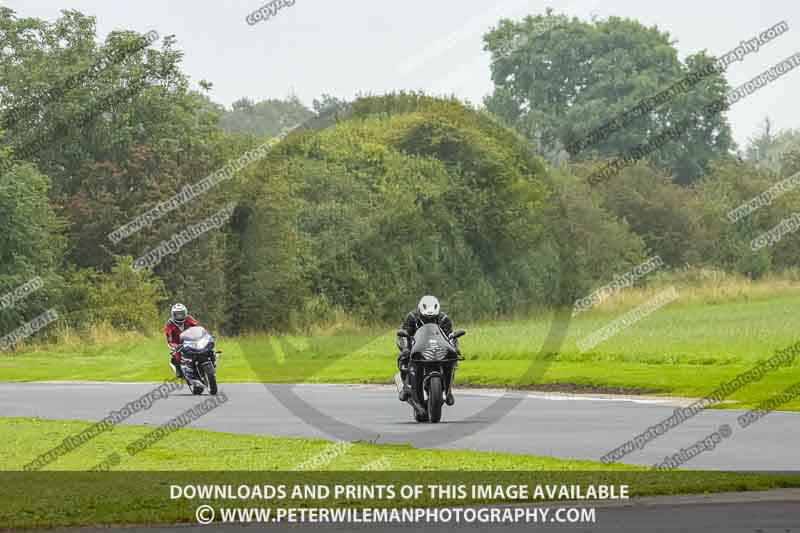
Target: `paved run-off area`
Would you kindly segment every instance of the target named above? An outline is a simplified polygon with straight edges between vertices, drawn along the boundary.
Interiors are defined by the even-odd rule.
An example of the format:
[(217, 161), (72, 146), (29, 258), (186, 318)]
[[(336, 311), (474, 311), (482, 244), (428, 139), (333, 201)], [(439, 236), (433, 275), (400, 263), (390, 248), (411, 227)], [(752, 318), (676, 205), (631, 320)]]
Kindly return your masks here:
[[(412, 421), (410, 407), (397, 401), (394, 387), (376, 386), (231, 384), (221, 386), (229, 401), (193, 423), (191, 427), (234, 433), (386, 443), (406, 443), (419, 447), (489, 451), (549, 456), (558, 458), (599, 460), (604, 454), (671, 415), (681, 402), (673, 399), (558, 395), (466, 389), (456, 391), (457, 405), (444, 408), (442, 424), (419, 424)], [(683, 467), (697, 469), (752, 470), (800, 470), (800, 413), (774, 412), (743, 430), (736, 420), (744, 411), (711, 409), (702, 412), (625, 457), (621, 462), (649, 466), (704, 438), (727, 423), (733, 432), (713, 449), (700, 454)], [(97, 421), (155, 388), (158, 384), (136, 383), (0, 383), (0, 416)], [(129, 418), (125, 423), (137, 425), (159, 425), (203, 400), (182, 389)]]

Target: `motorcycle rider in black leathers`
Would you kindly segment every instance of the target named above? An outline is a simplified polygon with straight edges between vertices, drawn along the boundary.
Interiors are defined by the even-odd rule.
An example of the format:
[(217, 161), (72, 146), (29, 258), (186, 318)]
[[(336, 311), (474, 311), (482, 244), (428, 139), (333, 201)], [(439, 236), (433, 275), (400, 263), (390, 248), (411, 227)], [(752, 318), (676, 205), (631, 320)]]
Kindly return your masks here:
[[(418, 328), (425, 324), (432, 323), (437, 323), (448, 340), (453, 332), (453, 326), (449, 317), (441, 311), (439, 300), (435, 296), (426, 295), (420, 300), (416, 309), (408, 313), (401, 327), (410, 337), (397, 336), (397, 345), (400, 352), (398, 359), (398, 366), (404, 386), (399, 395), (400, 401), (407, 401), (411, 393), (411, 387), (407, 381), (408, 373), (408, 365), (410, 358), (412, 340)], [(445, 402), (451, 406), (455, 403), (452, 392), (448, 390)], [(449, 339), (454, 346), (458, 352), (458, 339)]]

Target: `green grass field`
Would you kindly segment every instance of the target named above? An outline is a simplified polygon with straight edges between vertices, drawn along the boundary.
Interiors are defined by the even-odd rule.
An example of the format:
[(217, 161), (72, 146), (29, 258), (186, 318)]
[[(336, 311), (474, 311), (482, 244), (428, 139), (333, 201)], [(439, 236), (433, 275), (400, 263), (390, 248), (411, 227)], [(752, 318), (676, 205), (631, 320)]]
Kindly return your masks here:
[[(551, 324), (552, 316), (464, 325), (469, 334), (462, 339), (462, 350), (467, 360), (460, 364), (458, 379), (459, 384), (523, 388), (572, 385), (577, 389), (646, 391), (655, 394), (699, 397), (800, 339), (800, 290), (771, 294), (740, 295), (734, 298), (692, 298), (689, 293), (587, 352), (581, 354), (575, 343), (625, 313), (618, 307), (585, 312), (570, 321), (565, 339), (557, 354), (538, 355)], [(219, 346), (224, 350), (219, 371), (221, 383), (247, 382), (390, 383), (395, 370), (394, 329), (386, 328), (373, 330), (339, 331), (308, 336), (252, 336), (220, 339)], [(160, 381), (168, 376), (166, 349), (160, 337), (85, 344), (74, 342), (58, 346), (41, 347), (0, 358), (0, 379), (7, 381), (54, 380)], [(780, 369), (735, 393), (730, 399), (742, 402), (735, 407), (750, 407), (800, 380), (800, 360)], [(800, 410), (800, 398), (782, 406), (786, 410)]]
[[(126, 452), (126, 446), (151, 431), (153, 427), (117, 426), (50, 464), (43, 473), (6, 472), (0, 491), (0, 527), (28, 528), (101, 524), (146, 524), (192, 522), (197, 501), (170, 499), (170, 484), (246, 484), (329, 485), (348, 483), (382, 484), (425, 483), (441, 484), (443, 480), (437, 472), (446, 471), (447, 483), (488, 484), (624, 484), (629, 485), (631, 496), (757, 490), (800, 486), (800, 477), (697, 471), (655, 472), (639, 467), (487, 452), (422, 450), (408, 446), (349, 443), (242, 435), (187, 429), (177, 431), (131, 458)], [(83, 422), (48, 421), (22, 418), (0, 418), (0, 457), (0, 470), (18, 470), (33, 458), (90, 425)], [(399, 506), (402, 502), (339, 498), (324, 501), (327, 506)], [(423, 498), (414, 505), (466, 505), (469, 501)], [(117, 453), (111, 472), (87, 472)], [(228, 501), (228, 505), (273, 505), (265, 501)], [(274, 505), (293, 505), (289, 500)]]
[[(135, 456), (126, 454), (126, 446), (151, 431), (153, 427), (121, 425), (96, 437), (83, 446), (48, 465), (47, 470), (89, 471), (114, 452), (121, 456), (121, 461), (113, 466), (113, 471), (180, 471), (187, 468), (186, 456), (181, 450), (192, 450), (189, 469), (199, 471), (279, 471), (304, 470), (314, 466), (313, 471), (404, 470), (468, 470), (483, 471), (506, 470), (575, 470), (579, 471), (602, 470), (645, 470), (645, 468), (616, 465), (609, 466), (595, 461), (564, 460), (545, 457), (484, 452), (418, 449), (410, 446), (359, 443), (339, 445), (328, 441), (235, 434), (191, 429), (182, 429)], [(68, 436), (77, 434), (89, 426), (88, 422), (46, 420), (23, 418), (0, 418), (0, 434), (7, 436), (0, 443), (0, 470), (19, 470), (35, 457), (47, 451)]]

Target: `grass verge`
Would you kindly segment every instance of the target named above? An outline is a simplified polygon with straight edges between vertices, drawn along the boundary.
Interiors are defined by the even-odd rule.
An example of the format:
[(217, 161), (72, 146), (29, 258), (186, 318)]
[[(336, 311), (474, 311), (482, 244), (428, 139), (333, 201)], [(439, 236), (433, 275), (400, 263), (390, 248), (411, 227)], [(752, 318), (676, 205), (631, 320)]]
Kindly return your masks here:
[[(316, 470), (463, 470), (609, 470), (609, 466), (593, 461), (564, 460), (545, 457), (483, 452), (417, 449), (410, 446), (361, 443), (333, 444), (329, 441), (236, 434), (184, 428), (131, 458), (126, 451), (126, 446), (153, 430), (153, 427), (117, 425), (113, 430), (99, 435), (84, 445), (49, 465), (48, 470), (84, 471), (92, 469), (114, 453), (120, 455), (120, 462), (112, 468), (116, 471), (248, 471), (311, 469)], [(91, 425), (87, 422), (16, 418), (0, 418), (0, 434), (7, 436), (0, 443), (0, 470), (19, 470), (35, 457), (61, 443), (64, 438), (79, 433)], [(613, 470), (645, 470), (641, 468), (614, 465)], [(191, 450), (191, 461), (187, 462), (185, 450)]]
[[(88, 423), (0, 417), (0, 433), (8, 437), (0, 441), (1, 468), (0, 477), (0, 524), (12, 528), (123, 524), (150, 524), (192, 522), (196, 506), (207, 501), (171, 499), (170, 485), (205, 484), (286, 485), (291, 495), (293, 486), (359, 484), (462, 484), (466, 485), (553, 484), (628, 484), (632, 496), (755, 490), (800, 486), (800, 476), (711, 472), (653, 472), (640, 467), (487, 452), (426, 450), (405, 446), (252, 436), (183, 429), (131, 458), (125, 451), (127, 445), (151, 431), (151, 427), (118, 426), (51, 464), (49, 471), (32, 473), (12, 472), (65, 438), (89, 427)], [(318, 506), (424, 506), (511, 501), (507, 496), (491, 500), (472, 498), (457, 500), (426, 497), (413, 501), (383, 500), (334, 496), (321, 499)], [(308, 497), (281, 501), (247, 500), (210, 503), (255, 506), (307, 506)], [(95, 467), (115, 453), (121, 458), (110, 472), (79, 472)]]

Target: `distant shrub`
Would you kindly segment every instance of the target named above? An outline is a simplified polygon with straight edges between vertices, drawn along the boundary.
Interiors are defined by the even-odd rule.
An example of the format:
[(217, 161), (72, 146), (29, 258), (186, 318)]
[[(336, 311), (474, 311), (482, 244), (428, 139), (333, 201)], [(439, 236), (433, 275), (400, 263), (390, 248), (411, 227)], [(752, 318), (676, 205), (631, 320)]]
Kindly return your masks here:
[(64, 303), (65, 312), (61, 314), (68, 329), (84, 332), (89, 332), (96, 326), (103, 324), (122, 332), (134, 331), (150, 335), (160, 327), (159, 305), (166, 299), (166, 294), (162, 281), (146, 270), (133, 271), (131, 258), (120, 258), (109, 273), (101, 273), (91, 269), (70, 270), (65, 275), (66, 284)]

